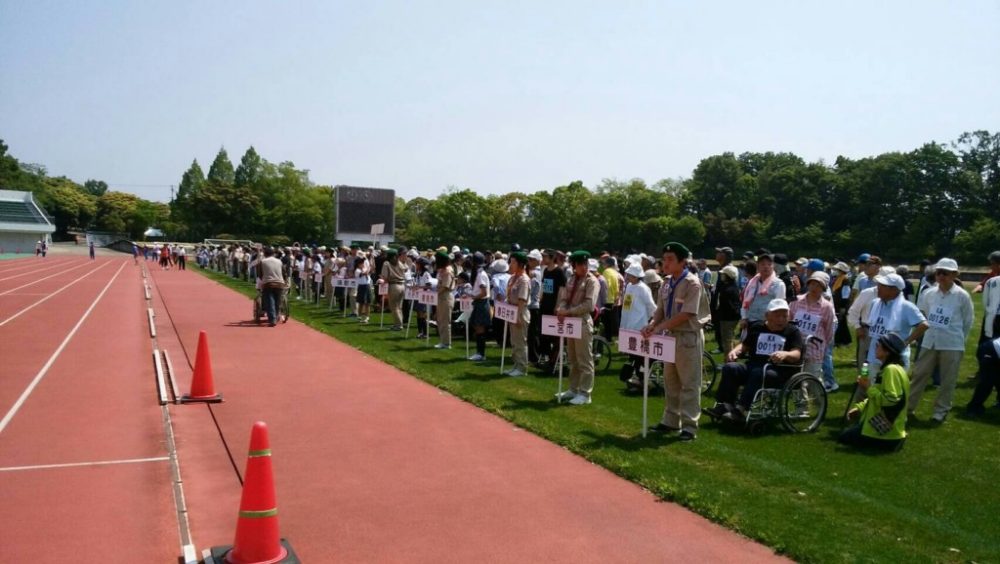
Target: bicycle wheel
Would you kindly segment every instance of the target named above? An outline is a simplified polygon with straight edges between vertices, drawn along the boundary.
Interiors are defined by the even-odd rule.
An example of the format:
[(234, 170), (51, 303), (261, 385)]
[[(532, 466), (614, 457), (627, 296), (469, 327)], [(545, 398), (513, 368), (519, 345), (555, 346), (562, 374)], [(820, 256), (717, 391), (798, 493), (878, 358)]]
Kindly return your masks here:
[(718, 371), (718, 365), (712, 356), (706, 351), (703, 355), (702, 386), (701, 390), (703, 395), (704, 394), (708, 393), (712, 388), (717, 377)]
[(650, 363), (649, 384), (650, 389), (657, 388), (661, 390), (664, 389), (664, 365), (662, 361), (655, 361)]
[(781, 391), (781, 395), (779, 403), (779, 414), (783, 425), (790, 431), (794, 433), (813, 432), (820, 426), (825, 416), (827, 408), (827, 394), (820, 380), (811, 374), (807, 373), (799, 373), (790, 378)]
[(595, 370), (606, 370), (610, 368), (612, 361), (612, 350), (610, 344), (602, 336), (594, 335), (592, 339), (592, 355), (594, 360)]

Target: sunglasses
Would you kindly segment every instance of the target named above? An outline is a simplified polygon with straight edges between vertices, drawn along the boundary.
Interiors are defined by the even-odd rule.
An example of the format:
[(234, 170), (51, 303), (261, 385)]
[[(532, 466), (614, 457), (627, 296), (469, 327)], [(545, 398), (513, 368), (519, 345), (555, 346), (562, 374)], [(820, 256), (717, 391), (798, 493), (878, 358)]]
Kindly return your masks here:
[(954, 274), (953, 272), (945, 270), (939, 270), (935, 271), (935, 276), (948, 276)]

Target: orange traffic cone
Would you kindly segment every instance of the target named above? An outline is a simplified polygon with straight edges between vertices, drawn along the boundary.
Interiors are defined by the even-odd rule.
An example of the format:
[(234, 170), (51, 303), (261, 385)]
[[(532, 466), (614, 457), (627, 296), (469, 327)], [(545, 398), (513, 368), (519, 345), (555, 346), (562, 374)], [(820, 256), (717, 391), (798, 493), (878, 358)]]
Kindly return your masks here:
[(232, 564), (251, 564), (296, 563), (300, 562), (286, 540), (280, 539), (277, 515), (277, 508), (271, 461), (271, 454), (266, 423), (258, 421), (253, 426), (239, 510), (234, 546), (212, 547), (211, 553), (216, 562), (224, 562)]
[(218, 403), (222, 401), (222, 395), (216, 393), (214, 384), (206, 332), (203, 329), (200, 333), (190, 394), (182, 396), (181, 403), (200, 402)]

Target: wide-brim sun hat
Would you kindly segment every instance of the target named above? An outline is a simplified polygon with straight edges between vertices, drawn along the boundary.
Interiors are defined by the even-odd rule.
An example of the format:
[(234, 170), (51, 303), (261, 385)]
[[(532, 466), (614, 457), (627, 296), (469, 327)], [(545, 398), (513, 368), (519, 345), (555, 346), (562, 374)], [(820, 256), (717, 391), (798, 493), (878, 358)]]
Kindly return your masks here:
[(935, 271), (939, 270), (943, 270), (953, 272), (958, 272), (959, 270), (957, 262), (953, 259), (949, 258), (942, 258), (932, 267)]
[(541, 252), (537, 249), (533, 249), (528, 253), (527, 257), (530, 259), (535, 260), (539, 262), (541, 262), (543, 257), (542, 256)]
[(648, 285), (662, 283), (662, 278), (657, 274), (655, 270), (650, 269), (646, 271), (642, 279), (644, 283)]
[(638, 279), (642, 279), (644, 272), (640, 264), (633, 263), (627, 268), (625, 274), (633, 276)]
[(829, 275), (822, 271), (818, 271), (811, 274), (808, 279), (809, 282), (813, 281), (818, 282), (823, 286), (824, 290), (829, 287)]

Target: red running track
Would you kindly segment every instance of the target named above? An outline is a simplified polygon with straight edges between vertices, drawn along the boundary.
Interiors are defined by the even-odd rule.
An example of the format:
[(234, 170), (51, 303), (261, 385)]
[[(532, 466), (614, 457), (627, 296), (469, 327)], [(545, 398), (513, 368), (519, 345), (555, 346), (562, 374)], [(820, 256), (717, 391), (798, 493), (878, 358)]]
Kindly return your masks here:
[[(93, 274), (0, 327), (0, 418), (0, 523), (0, 562), (89, 562), (123, 560), (142, 562), (176, 562), (180, 544), (160, 413), (156, 398), (140, 273), (130, 260), (100, 258), (86, 266), (29, 287), (37, 300), (91, 269)], [(81, 261), (46, 259), (46, 265), (67, 268)], [(0, 312), (0, 324), (11, 317), (5, 307)], [(4, 281), (0, 294), (16, 286)]]
[[(678, 560), (724, 562), (781, 561), (773, 552), (673, 504), (660, 502), (648, 492), (558, 447), (297, 322), (274, 328), (247, 324), (251, 304), (247, 298), (195, 274), (155, 271), (157, 322), (161, 337), (172, 329), (193, 363), (199, 329), (208, 330), (216, 384), (227, 400), (214, 406), (188, 405), (172, 410), (194, 541), (200, 549), (232, 542), (240, 492), (237, 476), (225, 453), (213, 415), (242, 473), (252, 422), (265, 420), (270, 428), (282, 535), (290, 539), (302, 560), (309, 562), (537, 562), (541, 561), (622, 562)], [(191, 371), (181, 351), (171, 350), (182, 388), (187, 389)]]

